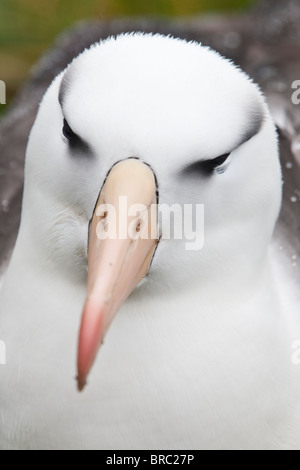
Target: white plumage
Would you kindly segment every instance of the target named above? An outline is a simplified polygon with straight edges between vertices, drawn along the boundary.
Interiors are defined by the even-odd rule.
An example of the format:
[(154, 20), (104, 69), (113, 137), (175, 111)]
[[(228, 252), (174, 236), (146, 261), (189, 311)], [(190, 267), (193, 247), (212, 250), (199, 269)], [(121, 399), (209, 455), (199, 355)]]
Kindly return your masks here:
[[(122, 36), (97, 44), (82, 54), (53, 83), (44, 97), (28, 143), (22, 219), (18, 240), (0, 297), (1, 338), (6, 342), (8, 365), (0, 368), (1, 413), (0, 448), (36, 448), (166, 449), (297, 448), (300, 444), (299, 405), (299, 369), (291, 363), (292, 344), (299, 322), (280, 302), (280, 287), (274, 278), (269, 248), (281, 201), (281, 176), (275, 129), (261, 92), (238, 68), (206, 47), (168, 37), (135, 34)], [(111, 326), (83, 395), (77, 394), (74, 384), (76, 348), (80, 317), (86, 293), (88, 225), (106, 175), (115, 163), (136, 156), (151, 166), (157, 179), (161, 204), (205, 204), (205, 246), (200, 252), (186, 252), (184, 240), (164, 240), (159, 244), (149, 274), (126, 301)], [(206, 177), (199, 169), (183, 171), (193, 163), (215, 159), (223, 154), (231, 154), (221, 169)], [(62, 135), (63, 119), (90, 148), (74, 151)]]

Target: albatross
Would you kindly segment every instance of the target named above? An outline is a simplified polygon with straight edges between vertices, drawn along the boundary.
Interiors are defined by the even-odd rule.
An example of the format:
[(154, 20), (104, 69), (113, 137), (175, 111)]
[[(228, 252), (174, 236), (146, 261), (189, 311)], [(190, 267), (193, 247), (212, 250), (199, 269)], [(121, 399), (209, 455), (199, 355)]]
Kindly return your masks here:
[[(270, 244), (281, 205), (282, 180), (275, 127), (261, 90), (238, 68), (212, 50), (199, 44), (159, 35), (126, 34), (99, 43), (86, 50), (55, 79), (43, 99), (28, 144), (25, 169), (25, 183), (20, 231), (0, 296), (1, 336), (7, 347), (8, 366), (1, 368), (1, 416), (0, 445), (2, 449), (234, 449), (300, 448), (299, 371), (292, 360), (292, 346), (295, 332), (300, 330), (294, 305), (284, 303)], [(151, 207), (202, 204), (205, 209), (205, 241), (202, 250), (186, 250), (186, 239), (166, 236), (158, 217), (150, 217)], [(97, 226), (109, 226), (111, 207), (130, 224), (120, 202), (122, 197), (144, 206), (153, 236), (99, 240)], [(98, 212), (100, 203), (108, 204), (108, 211)], [(143, 223), (137, 221), (136, 232), (143, 232)], [(76, 376), (78, 389), (84, 393), (79, 394), (72, 379)]]

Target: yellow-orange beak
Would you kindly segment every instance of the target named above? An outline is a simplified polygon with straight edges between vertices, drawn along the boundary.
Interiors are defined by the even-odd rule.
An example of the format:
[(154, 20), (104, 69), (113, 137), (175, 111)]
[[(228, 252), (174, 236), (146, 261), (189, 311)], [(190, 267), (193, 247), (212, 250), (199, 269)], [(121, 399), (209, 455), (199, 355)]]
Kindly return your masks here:
[(157, 194), (155, 177), (150, 167), (136, 159), (128, 159), (117, 164), (112, 168), (100, 193), (90, 225), (88, 259), (88, 275), (87, 296), (83, 312), (79, 337), (78, 352), (78, 390), (83, 391), (89, 373), (105, 335), (118, 310), (132, 291), (148, 272), (158, 241), (157, 208)]

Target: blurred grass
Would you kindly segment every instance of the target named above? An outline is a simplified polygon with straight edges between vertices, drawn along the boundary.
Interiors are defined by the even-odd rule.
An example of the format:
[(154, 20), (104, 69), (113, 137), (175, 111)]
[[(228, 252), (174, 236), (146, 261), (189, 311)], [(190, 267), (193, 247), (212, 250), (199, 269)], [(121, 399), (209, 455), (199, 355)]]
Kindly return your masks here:
[[(172, 16), (195, 15), (209, 11), (242, 9), (252, 4), (254, 0), (0, 0), (0, 79), (5, 81), (7, 85), (7, 103), (27, 76), (29, 69), (46, 48), (50, 46), (57, 34), (78, 20), (89, 18), (103, 19), (124, 16), (140, 16), (144, 15), (159, 16)], [(4, 110), (4, 106), (0, 106), (0, 113)]]

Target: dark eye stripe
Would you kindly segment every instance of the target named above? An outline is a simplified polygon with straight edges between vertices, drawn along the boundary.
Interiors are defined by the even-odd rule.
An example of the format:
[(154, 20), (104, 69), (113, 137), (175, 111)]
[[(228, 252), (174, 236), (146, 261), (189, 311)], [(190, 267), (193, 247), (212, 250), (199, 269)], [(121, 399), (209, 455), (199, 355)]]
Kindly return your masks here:
[(76, 134), (72, 129), (68, 123), (66, 119), (64, 119), (62, 132), (65, 137), (68, 141), (68, 143), (72, 151), (74, 151), (84, 153), (91, 153), (90, 147), (89, 147), (87, 143)]
[(78, 138), (78, 137), (73, 131), (66, 120), (67, 119), (64, 119), (63, 124), (63, 135), (70, 141), (72, 141), (74, 139)]
[(230, 155), (230, 153), (226, 154), (225, 154), (212, 160), (203, 161), (202, 164), (203, 164), (203, 168), (206, 168), (208, 172), (212, 171), (226, 162)]
[(210, 175), (214, 172), (214, 170), (224, 164), (231, 154), (232, 153), (228, 153), (214, 159), (201, 161), (198, 161), (190, 165), (183, 170), (183, 174), (186, 175), (191, 175), (195, 174), (195, 175), (199, 174)]

